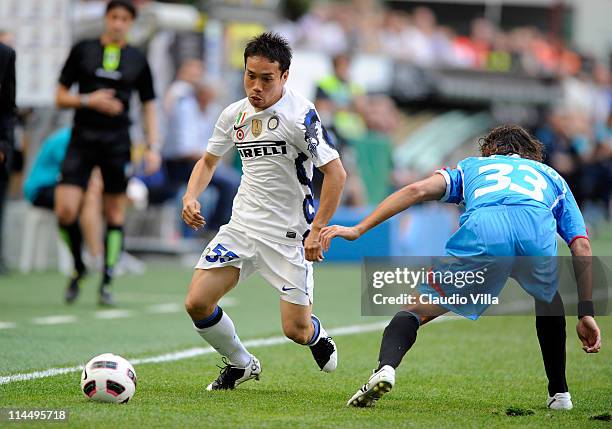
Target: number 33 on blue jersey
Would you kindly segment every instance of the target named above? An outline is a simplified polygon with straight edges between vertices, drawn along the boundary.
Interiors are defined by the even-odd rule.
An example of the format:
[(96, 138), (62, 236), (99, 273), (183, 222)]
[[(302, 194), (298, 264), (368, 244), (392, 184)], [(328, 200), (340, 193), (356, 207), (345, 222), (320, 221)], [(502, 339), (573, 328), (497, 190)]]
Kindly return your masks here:
[(584, 221), (574, 198), (564, 179), (551, 167), (536, 161), (521, 158), (516, 155), (507, 156), (495, 155), (488, 157), (470, 157), (459, 162), (456, 169), (444, 169), (436, 171), (445, 178), (447, 186), (446, 191), (441, 200), (452, 203), (464, 203), (466, 208), (464, 219), (473, 211), (483, 207), (518, 205), (550, 210), (557, 221), (558, 231), (567, 242), (577, 235), (586, 235)]

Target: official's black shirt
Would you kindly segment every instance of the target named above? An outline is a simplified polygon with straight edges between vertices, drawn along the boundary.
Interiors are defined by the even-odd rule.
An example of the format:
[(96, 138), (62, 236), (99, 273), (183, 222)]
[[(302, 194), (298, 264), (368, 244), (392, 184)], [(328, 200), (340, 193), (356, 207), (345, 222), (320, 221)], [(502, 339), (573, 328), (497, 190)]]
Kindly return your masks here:
[(138, 90), (140, 99), (143, 103), (155, 98), (151, 72), (144, 54), (134, 47), (126, 45), (121, 48), (110, 46), (104, 47), (98, 39), (81, 41), (74, 45), (60, 75), (59, 82), (69, 89), (75, 82), (79, 85), (79, 94), (87, 94), (100, 89), (112, 89), (116, 91), (115, 96), (123, 103), (124, 109), (120, 115), (114, 116), (107, 115), (92, 109), (84, 108), (77, 109), (74, 119), (74, 125), (78, 128), (82, 127), (97, 129), (116, 129), (122, 127), (128, 127), (130, 123), (128, 114), (130, 97), (133, 90)]

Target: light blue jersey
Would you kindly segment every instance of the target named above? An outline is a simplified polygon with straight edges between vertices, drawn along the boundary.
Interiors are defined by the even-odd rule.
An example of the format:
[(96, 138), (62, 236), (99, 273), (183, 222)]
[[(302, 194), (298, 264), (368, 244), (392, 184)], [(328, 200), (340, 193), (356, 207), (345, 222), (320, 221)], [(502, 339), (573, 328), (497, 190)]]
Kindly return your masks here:
[[(556, 262), (558, 232), (568, 245), (577, 238), (587, 236), (584, 220), (568, 185), (555, 170), (541, 163), (516, 156), (495, 156), (488, 157), (473, 157), (462, 160), (455, 169), (444, 169), (436, 171), (446, 179), (446, 191), (441, 201), (453, 203), (464, 203), (466, 210), (460, 219), (460, 227), (446, 243), (445, 255), (457, 258), (449, 260), (442, 258), (433, 267), (435, 271), (487, 272), (485, 284), (459, 288), (455, 285), (423, 284), (419, 289), (420, 293), (444, 297), (456, 295), (466, 297), (473, 293), (485, 293), (497, 297), (510, 277), (515, 278), (523, 288), (536, 299), (550, 302), (555, 295), (558, 285)], [(477, 319), (489, 304), (470, 303), (466, 305), (442, 305), (448, 309), (471, 319)]]
[(455, 169), (437, 170), (446, 178), (447, 190), (441, 201), (453, 203), (464, 203), (466, 210), (460, 220), (460, 225), (465, 224), (470, 217), (479, 210), (498, 206), (532, 208), (537, 212), (544, 210), (550, 214), (549, 221), (556, 223), (556, 230), (569, 245), (575, 238), (587, 236), (584, 220), (575, 200), (566, 182), (553, 168), (536, 161), (521, 158), (517, 155), (507, 156), (494, 155), (489, 157), (473, 157), (462, 160)]
[(56, 185), (58, 183), (61, 170), (62, 163), (65, 157), (72, 130), (69, 126), (58, 130), (45, 139), (39, 151), (36, 156), (34, 163), (24, 183), (23, 191), (26, 198), (31, 202), (35, 200), (39, 192), (42, 188)]

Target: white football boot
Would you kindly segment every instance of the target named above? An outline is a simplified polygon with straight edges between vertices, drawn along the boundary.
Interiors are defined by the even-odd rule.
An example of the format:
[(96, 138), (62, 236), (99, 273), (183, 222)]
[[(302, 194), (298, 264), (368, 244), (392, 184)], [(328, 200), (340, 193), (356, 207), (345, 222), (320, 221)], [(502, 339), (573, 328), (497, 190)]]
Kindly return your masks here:
[(206, 389), (207, 391), (218, 390), (232, 390), (240, 384), (251, 379), (259, 380), (260, 374), (262, 370), (259, 360), (255, 356), (251, 355), (251, 362), (243, 368), (232, 365), (224, 356), (222, 359), (225, 366), (221, 368), (220, 374), (217, 379), (208, 385)]
[(395, 381), (395, 369), (389, 365), (385, 365), (378, 371), (375, 370), (367, 383), (362, 386), (347, 402), (347, 406), (362, 407), (370, 407), (386, 393), (387, 393), (393, 388)]
[(557, 393), (551, 397), (549, 396), (547, 400), (547, 408), (554, 410), (570, 410), (574, 407), (571, 400), (571, 396), (569, 392), (562, 393)]

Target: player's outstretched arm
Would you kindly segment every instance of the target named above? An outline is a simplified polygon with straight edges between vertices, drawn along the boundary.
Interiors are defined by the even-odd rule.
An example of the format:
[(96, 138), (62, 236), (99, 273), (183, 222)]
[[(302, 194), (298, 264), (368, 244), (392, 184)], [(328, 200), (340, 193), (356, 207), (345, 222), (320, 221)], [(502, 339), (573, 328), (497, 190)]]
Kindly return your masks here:
[(319, 262), (323, 260), (322, 246), (320, 242), (319, 236), (322, 229), (329, 221), (338, 207), (346, 179), (346, 173), (340, 160), (335, 159), (317, 168), (324, 174), (319, 207), (312, 224), (311, 230), (304, 243), (305, 254), (306, 260)]
[(205, 225), (205, 220), (200, 211), (201, 206), (198, 200), (199, 195), (206, 189), (213, 175), (220, 157), (213, 155), (206, 151), (201, 159), (199, 159), (193, 169), (188, 183), (187, 188), (182, 200), (183, 202), (182, 217), (185, 223), (195, 230)]
[(408, 185), (392, 194), (379, 204), (375, 210), (357, 225), (353, 227), (346, 227), (335, 225), (323, 228), (320, 235), (320, 240), (324, 250), (328, 251), (332, 238), (339, 237), (352, 241), (358, 238), (366, 232), (388, 219), (415, 204), (426, 201), (438, 200), (445, 194), (446, 188), (446, 182), (443, 176), (439, 174), (436, 174), (424, 180)]
[(589, 240), (581, 237), (576, 239), (570, 244), (573, 260), (573, 266), (578, 288), (579, 308), (579, 319), (576, 329), (583, 346), (583, 350), (587, 353), (596, 353), (600, 350), (601, 344), (601, 332), (593, 316), (592, 291), (592, 253)]

